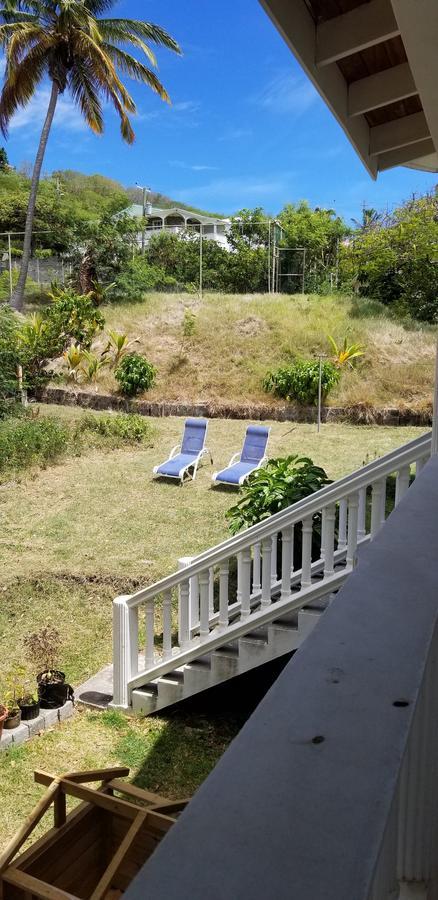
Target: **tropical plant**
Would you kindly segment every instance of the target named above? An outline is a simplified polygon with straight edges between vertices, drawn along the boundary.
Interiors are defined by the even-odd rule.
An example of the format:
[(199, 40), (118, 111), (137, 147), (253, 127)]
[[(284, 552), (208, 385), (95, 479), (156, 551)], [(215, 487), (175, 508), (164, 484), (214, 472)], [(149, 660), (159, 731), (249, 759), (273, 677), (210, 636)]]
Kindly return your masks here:
[(136, 353), (129, 353), (121, 361), (115, 372), (115, 377), (119, 384), (122, 393), (128, 396), (133, 396), (147, 390), (154, 385), (156, 374), (156, 369), (146, 358)]
[(333, 361), (337, 368), (341, 368), (347, 365), (353, 368), (356, 360), (364, 355), (364, 348), (358, 343), (348, 344), (347, 337), (345, 337), (342, 345), (338, 345), (332, 336), (328, 335), (327, 337), (333, 351)]
[[(267, 373), (263, 382), (264, 390), (291, 401), (295, 401), (302, 405), (311, 404), (316, 404), (318, 399), (320, 368), (319, 360), (298, 360), (288, 366), (282, 367), (275, 371)], [(340, 377), (340, 371), (331, 361), (325, 360), (321, 366), (321, 381), (322, 399), (326, 398), (330, 391), (338, 384)]]
[(0, 147), (0, 172), (6, 172), (10, 168), (8, 159), (6, 151), (4, 147)]
[(382, 220), (382, 215), (376, 210), (372, 208), (366, 208), (364, 207), (362, 211), (362, 220), (357, 220), (356, 218), (352, 218), (352, 221), (357, 228), (363, 231), (367, 231), (380, 224)]
[(121, 360), (127, 353), (129, 348), (133, 342), (129, 340), (127, 334), (108, 329), (107, 332), (108, 338), (108, 342), (103, 352), (102, 356), (109, 356), (113, 367), (117, 367)]
[(11, 402), (15, 400), (17, 396), (18, 386), (16, 369), (19, 361), (18, 348), (18, 336), (17, 338), (18, 326), (17, 317), (10, 308), (4, 304), (0, 304), (0, 418), (7, 409)]
[(82, 354), (81, 366), (81, 370), (87, 382), (95, 382), (100, 372), (107, 364), (107, 360), (103, 355), (99, 356), (95, 353), (85, 349)]
[(5, 675), (5, 687), (2, 691), (2, 700), (7, 709), (10, 717), (18, 712), (20, 700), (25, 691), (25, 681), (26, 671), (23, 666), (17, 665)]
[(241, 489), (241, 495), (237, 503), (229, 509), (226, 514), (231, 532), (235, 534), (243, 528), (252, 526), (331, 483), (324, 469), (315, 465), (310, 458), (295, 454), (284, 458), (270, 459), (266, 465), (251, 474)]
[(66, 369), (66, 376), (69, 381), (78, 381), (81, 371), (81, 367), (84, 360), (84, 353), (85, 353), (79, 345), (74, 343), (63, 353), (64, 368)]
[(43, 78), (48, 76), (51, 83), (50, 99), (33, 170), (26, 222), (21, 273), (13, 299), (14, 307), (21, 309), (30, 256), (32, 232), (38, 187), (45, 151), (59, 96), (68, 90), (92, 131), (100, 135), (104, 129), (101, 96), (111, 102), (120, 118), (122, 138), (130, 144), (134, 141), (134, 133), (128, 116), (137, 111), (134, 101), (119, 77), (119, 72), (147, 85), (164, 100), (169, 101), (168, 94), (153, 70), (125, 50), (127, 44), (144, 53), (150, 66), (156, 66), (156, 59), (148, 44), (153, 43), (179, 53), (177, 42), (158, 25), (124, 18), (99, 18), (115, 5), (116, 0), (0, 0), (0, 49), (5, 53), (6, 63), (3, 89), (0, 96), (0, 128), (6, 136), (9, 124), (17, 109), (28, 104)]

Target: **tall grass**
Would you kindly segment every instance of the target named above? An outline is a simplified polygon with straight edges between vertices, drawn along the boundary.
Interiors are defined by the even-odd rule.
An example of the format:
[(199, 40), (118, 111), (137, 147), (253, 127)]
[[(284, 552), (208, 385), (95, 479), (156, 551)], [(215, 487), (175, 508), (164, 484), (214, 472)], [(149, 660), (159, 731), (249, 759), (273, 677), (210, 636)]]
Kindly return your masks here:
[[(337, 389), (330, 395), (329, 402), (334, 405), (370, 404), (402, 407), (408, 405), (420, 408), (430, 403), (433, 381), (434, 329), (395, 321), (389, 317), (387, 309), (378, 302), (339, 296), (206, 295), (201, 303), (195, 295), (148, 295), (143, 304), (104, 309), (108, 327), (122, 331), (138, 341), (136, 346), (158, 369), (157, 385), (147, 395), (150, 399), (223, 401), (232, 403), (267, 402), (261, 384), (267, 371), (286, 364), (298, 356), (309, 358), (331, 353), (327, 335), (331, 335), (340, 343), (347, 334), (349, 342), (364, 344), (365, 354), (354, 371), (346, 370)], [(187, 307), (196, 312), (196, 329), (181, 351), (184, 311)], [(115, 390), (116, 386), (110, 370), (104, 370), (100, 390)]]

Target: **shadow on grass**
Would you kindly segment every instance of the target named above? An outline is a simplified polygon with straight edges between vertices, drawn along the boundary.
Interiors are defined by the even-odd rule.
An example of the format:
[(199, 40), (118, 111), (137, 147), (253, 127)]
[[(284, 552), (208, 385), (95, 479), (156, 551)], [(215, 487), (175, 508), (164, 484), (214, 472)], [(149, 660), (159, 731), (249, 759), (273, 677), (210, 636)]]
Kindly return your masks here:
[(171, 799), (191, 797), (213, 768), (289, 660), (289, 655), (180, 703), (167, 711), (165, 716), (149, 717), (147, 736), (139, 725), (129, 727), (120, 738), (116, 750), (118, 758), (136, 773), (131, 781), (138, 786), (153, 791)]

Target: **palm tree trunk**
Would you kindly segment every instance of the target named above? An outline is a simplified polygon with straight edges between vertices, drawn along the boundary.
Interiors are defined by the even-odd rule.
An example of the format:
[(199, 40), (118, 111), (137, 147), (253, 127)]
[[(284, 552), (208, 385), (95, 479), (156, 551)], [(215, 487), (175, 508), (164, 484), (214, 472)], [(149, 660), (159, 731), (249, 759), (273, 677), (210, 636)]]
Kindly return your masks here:
[(17, 310), (22, 310), (24, 293), (30, 259), (34, 216), (39, 182), (46, 148), (59, 94), (59, 87), (57, 83), (52, 81), (51, 95), (47, 112), (41, 135), (32, 176), (30, 193), (26, 219), (22, 261), (19, 279), (10, 304)]

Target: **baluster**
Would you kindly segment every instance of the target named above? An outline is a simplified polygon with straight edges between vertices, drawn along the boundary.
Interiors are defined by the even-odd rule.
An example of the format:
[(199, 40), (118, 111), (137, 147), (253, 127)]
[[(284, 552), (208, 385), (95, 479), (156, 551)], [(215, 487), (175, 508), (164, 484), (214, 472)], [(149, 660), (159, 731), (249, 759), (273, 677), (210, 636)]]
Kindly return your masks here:
[(292, 552), (293, 530), (293, 526), (288, 526), (282, 530), (282, 574), (281, 595), (281, 599), (288, 599), (291, 593), (291, 564)]
[(371, 537), (373, 538), (379, 530), (381, 525), (381, 513), (382, 495), (384, 482), (380, 480), (372, 483), (372, 495), (371, 518)]
[(320, 558), (323, 560), (325, 557), (326, 533), (326, 517), (323, 509), (321, 512), (321, 539), (320, 554)]
[(358, 539), (358, 529), (360, 506), (360, 491), (358, 496), (357, 492), (353, 494), (348, 498), (348, 525), (347, 548), (346, 564), (348, 569), (353, 569), (356, 563), (356, 555)]
[(277, 562), (278, 540), (278, 533), (275, 533), (272, 537), (272, 542), (271, 565), (271, 585), (276, 584), (277, 580)]
[(163, 601), (163, 610), (162, 614), (163, 628), (163, 660), (165, 661), (172, 657), (172, 592), (170, 590), (164, 592)]
[(410, 465), (403, 466), (397, 473), (396, 480), (395, 507), (396, 507), (406, 493), (409, 487), (410, 479)]
[(358, 521), (357, 536), (359, 540), (363, 539), (366, 535), (366, 511), (367, 489), (362, 487), (359, 491)]
[(129, 607), (129, 596), (124, 595), (116, 598), (113, 602), (113, 706), (124, 708), (129, 708), (129, 681), (138, 674), (138, 607)]
[(290, 570), (291, 576), (292, 577), (294, 573), (294, 537), (295, 527), (293, 524), (291, 527), (291, 536), (292, 534), (291, 541), (291, 566)]
[(220, 575), (219, 598), (219, 627), (224, 628), (228, 627), (229, 617), (228, 605), (229, 603), (229, 562), (225, 561), (220, 564)]
[(261, 606), (267, 606), (271, 604), (271, 566), (272, 544), (272, 538), (269, 537), (262, 540), (262, 593)]
[(339, 502), (339, 514), (338, 535), (338, 539), (337, 550), (345, 550), (347, 546), (347, 517), (348, 501), (346, 497)]
[(381, 508), (381, 514), (380, 525), (383, 526), (386, 520), (386, 500), (387, 484), (387, 480), (385, 477), (382, 481), (382, 485)]
[(242, 573), (242, 554), (240, 551), (237, 555), (237, 579), (236, 598), (236, 602), (241, 605), (241, 595)]
[(309, 587), (311, 584), (311, 568), (312, 546), (313, 516), (308, 516), (302, 522), (302, 558), (301, 589)]
[(259, 542), (254, 545), (253, 550), (253, 575), (252, 592), (256, 593), (260, 592), (261, 588), (261, 546)]
[(209, 570), (209, 613), (210, 619), (214, 614), (214, 567), (210, 567)]
[(146, 670), (154, 666), (154, 599), (146, 601), (145, 607), (145, 668)]
[(190, 584), (188, 579), (180, 583), (179, 590), (179, 640), (181, 649), (183, 650), (187, 649), (190, 643)]
[(335, 505), (330, 505), (324, 508), (322, 512), (323, 520), (325, 520), (325, 536), (324, 569), (324, 577), (331, 577), (334, 573), (334, 539), (335, 525), (336, 509)]
[(250, 614), (251, 610), (250, 601), (251, 571), (251, 548), (246, 548), (242, 551), (241, 576), (242, 581), (240, 593), (241, 597), (241, 618), (247, 618)]
[(209, 569), (207, 569), (202, 571), (199, 575), (200, 601), (200, 635), (201, 639), (206, 637), (210, 634), (209, 619), (209, 590), (210, 576)]

